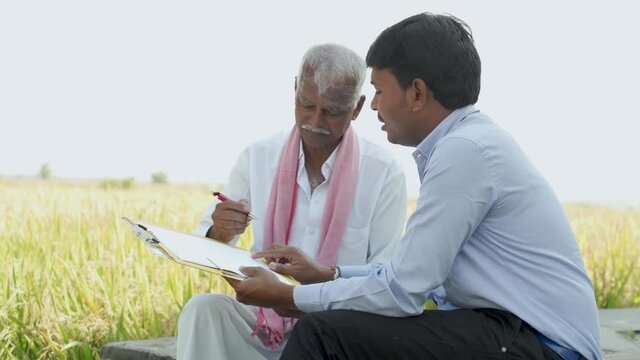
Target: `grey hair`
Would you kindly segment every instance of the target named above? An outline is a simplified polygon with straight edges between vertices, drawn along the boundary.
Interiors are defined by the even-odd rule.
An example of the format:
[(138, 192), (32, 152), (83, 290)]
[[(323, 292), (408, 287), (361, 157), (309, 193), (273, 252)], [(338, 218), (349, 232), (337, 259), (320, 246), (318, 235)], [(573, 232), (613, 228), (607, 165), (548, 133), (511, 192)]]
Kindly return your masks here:
[(307, 71), (313, 70), (313, 79), (321, 95), (328, 89), (335, 85), (341, 85), (347, 87), (352, 87), (353, 91), (352, 98), (354, 105), (361, 95), (361, 91), (366, 75), (366, 66), (364, 60), (352, 50), (340, 45), (328, 43), (311, 47), (304, 55), (301, 63), (297, 79), (297, 87), (300, 88)]

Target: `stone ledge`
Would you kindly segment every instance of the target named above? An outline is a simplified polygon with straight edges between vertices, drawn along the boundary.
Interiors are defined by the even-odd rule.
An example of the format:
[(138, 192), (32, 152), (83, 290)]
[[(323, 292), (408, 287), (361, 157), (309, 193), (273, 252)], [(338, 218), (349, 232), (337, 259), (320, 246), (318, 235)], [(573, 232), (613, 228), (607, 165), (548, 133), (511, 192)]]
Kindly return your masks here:
[(640, 354), (636, 351), (625, 351), (621, 352), (617, 352), (609, 354), (605, 353), (605, 359), (608, 360), (637, 360), (640, 358)]
[(104, 345), (101, 352), (101, 356), (103, 360), (175, 360), (176, 356), (176, 337), (162, 338), (143, 340), (115, 342)]

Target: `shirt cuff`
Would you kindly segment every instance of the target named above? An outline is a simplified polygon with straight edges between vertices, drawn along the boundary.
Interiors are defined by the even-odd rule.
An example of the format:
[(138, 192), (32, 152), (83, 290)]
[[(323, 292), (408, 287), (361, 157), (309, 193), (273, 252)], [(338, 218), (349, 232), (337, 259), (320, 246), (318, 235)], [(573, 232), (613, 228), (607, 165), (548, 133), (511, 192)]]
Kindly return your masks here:
[(320, 300), (322, 289), (324, 283), (316, 283), (318, 284), (301, 285), (295, 286), (293, 290), (293, 298), (296, 308), (304, 312), (315, 312), (324, 310)]
[(201, 222), (197, 228), (193, 231), (193, 234), (198, 236), (205, 237), (208, 231), (213, 224), (211, 222), (209, 223), (205, 222)]
[(371, 273), (376, 264), (370, 264), (366, 265), (362, 265), (344, 266), (339, 266), (340, 272), (340, 278), (362, 277), (367, 276)]

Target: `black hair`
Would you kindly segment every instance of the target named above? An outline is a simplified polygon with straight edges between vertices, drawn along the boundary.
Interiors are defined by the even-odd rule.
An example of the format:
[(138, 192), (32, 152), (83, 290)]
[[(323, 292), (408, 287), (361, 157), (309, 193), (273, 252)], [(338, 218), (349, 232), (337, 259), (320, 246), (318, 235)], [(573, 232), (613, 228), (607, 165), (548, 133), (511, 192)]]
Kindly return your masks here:
[(435, 98), (441, 105), (450, 110), (476, 103), (480, 92), (480, 82), (481, 64), (469, 26), (458, 18), (450, 15), (440, 15), (428, 13), (422, 13), (410, 17), (384, 30), (370, 47), (366, 57), (367, 66), (379, 69), (389, 69), (397, 79), (400, 85), (405, 89), (417, 78), (422, 79), (433, 93)]

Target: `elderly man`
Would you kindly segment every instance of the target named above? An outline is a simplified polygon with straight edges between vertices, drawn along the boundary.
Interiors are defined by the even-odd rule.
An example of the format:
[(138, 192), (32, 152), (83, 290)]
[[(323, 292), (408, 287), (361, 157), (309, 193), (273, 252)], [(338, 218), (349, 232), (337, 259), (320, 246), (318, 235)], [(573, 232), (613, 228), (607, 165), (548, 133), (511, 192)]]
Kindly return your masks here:
[[(247, 201), (225, 201), (207, 208), (197, 233), (224, 242), (235, 241), (248, 225), (247, 212), (255, 213), (253, 250), (258, 251), (284, 245), (294, 246), (317, 260), (316, 273), (321, 276), (307, 279), (302, 273), (296, 277), (302, 282), (334, 279), (337, 275), (335, 265), (359, 265), (386, 260), (393, 251), (403, 229), (406, 211), (406, 192), (404, 174), (397, 162), (379, 147), (357, 136), (350, 125), (358, 116), (365, 100), (360, 91), (367, 71), (364, 61), (352, 51), (342, 46), (327, 44), (311, 48), (304, 56), (295, 84), (295, 125), (291, 131), (252, 145), (243, 152), (231, 173), (225, 194), (231, 199)], [(185, 307), (179, 319), (177, 359), (239, 359), (278, 358), (294, 324), (294, 319), (279, 316), (274, 310), (244, 305), (224, 294), (200, 294), (191, 299)]]
[[(419, 14), (395, 24), (381, 33), (368, 52), (367, 63), (372, 69), (371, 79), (376, 92), (370, 107), (376, 111), (390, 142), (415, 147), (414, 158), (419, 171), (421, 187), (416, 209), (407, 224), (406, 232), (391, 260), (383, 264), (342, 268), (342, 276), (334, 281), (296, 286), (279, 283), (272, 274), (255, 267), (242, 269), (249, 279), (233, 283), (239, 300), (245, 303), (301, 310), (307, 313), (296, 326), (282, 355), (283, 359), (577, 359), (601, 359), (597, 310), (592, 286), (576, 241), (562, 208), (552, 189), (510, 135), (474, 107), (480, 93), (480, 60), (467, 24), (451, 16)], [(254, 255), (290, 262), (285, 272), (303, 271), (311, 277), (312, 261), (291, 248), (280, 248)], [(429, 298), (435, 299), (441, 310), (423, 311), (423, 303)]]

